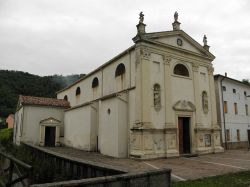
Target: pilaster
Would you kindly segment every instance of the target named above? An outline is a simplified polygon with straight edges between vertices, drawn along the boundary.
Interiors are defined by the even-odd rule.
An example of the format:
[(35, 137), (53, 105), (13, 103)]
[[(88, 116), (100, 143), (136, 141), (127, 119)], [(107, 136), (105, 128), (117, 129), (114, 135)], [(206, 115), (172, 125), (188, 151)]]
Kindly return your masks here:
[(166, 127), (165, 136), (165, 156), (167, 157), (176, 156), (178, 155), (177, 146), (177, 129), (175, 123), (174, 125), (173, 115), (174, 117), (172, 106), (172, 95), (171, 74), (171, 70), (170, 63), (172, 59), (171, 56), (165, 55), (163, 56), (164, 68), (164, 83), (165, 103), (165, 129)]
[(209, 84), (210, 90), (210, 94), (211, 118), (212, 118), (211, 127), (213, 129), (213, 133), (212, 135), (214, 152), (223, 152), (224, 150), (221, 145), (220, 138), (220, 130), (221, 130), (219, 126), (218, 125), (217, 121), (216, 104), (215, 90), (214, 81), (213, 73), (214, 69), (212, 66), (209, 66), (208, 69)]
[[(199, 82), (199, 65), (193, 64), (192, 68), (193, 70), (193, 80), (194, 94), (196, 110), (195, 113), (195, 124), (194, 128), (197, 129), (202, 126), (201, 118), (202, 114), (201, 115), (202, 109), (201, 96)], [(197, 141), (194, 141), (196, 145), (193, 148), (193, 150), (194, 152), (199, 150), (199, 145), (200, 141), (198, 137), (199, 137), (200, 133), (197, 131), (195, 131), (194, 138)]]
[(194, 65), (192, 66), (193, 72), (193, 76), (194, 92), (195, 99), (196, 113), (196, 125), (195, 123), (196, 128), (197, 128), (202, 125), (201, 120), (202, 105), (200, 89), (199, 82), (199, 65)]
[(143, 125), (149, 126), (151, 121), (151, 109), (150, 111), (151, 106), (150, 101), (152, 93), (150, 93), (152, 90), (150, 83), (150, 75), (151, 77), (150, 70), (150, 60), (151, 54), (148, 48), (142, 48), (141, 51), (141, 90), (141, 99), (142, 115), (142, 119)]

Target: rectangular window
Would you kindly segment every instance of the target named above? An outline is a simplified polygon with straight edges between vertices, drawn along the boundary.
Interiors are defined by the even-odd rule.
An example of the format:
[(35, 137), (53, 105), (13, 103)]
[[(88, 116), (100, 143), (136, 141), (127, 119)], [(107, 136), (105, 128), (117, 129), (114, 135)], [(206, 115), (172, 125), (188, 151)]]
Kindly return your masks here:
[(236, 89), (233, 89), (233, 93), (236, 93)]
[(241, 130), (237, 129), (237, 141), (240, 141), (240, 131)]
[(230, 130), (228, 128), (226, 131), (226, 140), (229, 141), (230, 141)]
[(227, 113), (228, 112), (227, 105), (227, 101), (224, 101), (224, 113)]
[(247, 92), (245, 90), (244, 92), (244, 96), (247, 96)]
[(238, 114), (237, 103), (234, 103), (234, 109), (236, 116)]
[(246, 103), (245, 108), (246, 114), (248, 117), (248, 105)]
[(222, 87), (224, 92), (225, 90), (226, 92), (226, 87), (225, 86)]

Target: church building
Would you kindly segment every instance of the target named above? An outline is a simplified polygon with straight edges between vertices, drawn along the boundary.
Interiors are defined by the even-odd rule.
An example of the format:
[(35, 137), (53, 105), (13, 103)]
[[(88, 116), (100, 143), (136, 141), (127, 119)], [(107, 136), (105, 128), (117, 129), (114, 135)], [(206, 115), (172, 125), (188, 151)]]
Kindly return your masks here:
[(147, 33), (142, 11), (137, 26), (137, 34), (133, 39), (134, 45), (119, 54), (101, 66), (80, 79), (71, 85), (57, 92), (57, 99), (70, 102), (70, 107), (64, 110), (63, 126), (64, 134), (60, 140), (62, 145), (88, 151), (97, 151), (105, 155), (123, 158), (138, 158), (142, 159), (179, 156), (185, 154), (200, 154), (222, 152), (220, 133), (220, 128), (217, 123), (216, 105), (213, 72), (212, 61), (216, 58), (209, 51), (206, 35), (203, 39), (203, 45), (201, 45), (181, 29), (177, 11), (174, 15), (173, 29), (169, 31)]

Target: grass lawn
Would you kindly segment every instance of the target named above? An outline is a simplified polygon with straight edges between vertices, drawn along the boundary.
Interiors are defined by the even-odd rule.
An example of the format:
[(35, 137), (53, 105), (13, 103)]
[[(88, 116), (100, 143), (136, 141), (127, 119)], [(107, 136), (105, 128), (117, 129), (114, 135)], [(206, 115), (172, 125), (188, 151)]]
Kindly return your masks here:
[(205, 178), (201, 179), (193, 180), (178, 182), (172, 182), (172, 187), (246, 187), (250, 186), (250, 171), (242, 171), (244, 172), (232, 173), (224, 175), (217, 176)]

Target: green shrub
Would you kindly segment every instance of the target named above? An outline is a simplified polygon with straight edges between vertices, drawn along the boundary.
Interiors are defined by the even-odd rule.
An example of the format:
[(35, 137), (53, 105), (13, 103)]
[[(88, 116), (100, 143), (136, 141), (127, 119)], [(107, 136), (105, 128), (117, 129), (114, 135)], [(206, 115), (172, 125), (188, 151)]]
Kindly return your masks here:
[(8, 145), (12, 143), (13, 135), (13, 129), (10, 129), (6, 128), (4, 129), (0, 129), (0, 143), (5, 146), (10, 146)]

